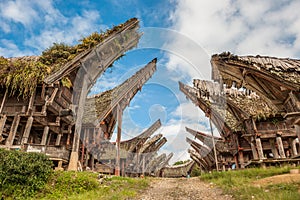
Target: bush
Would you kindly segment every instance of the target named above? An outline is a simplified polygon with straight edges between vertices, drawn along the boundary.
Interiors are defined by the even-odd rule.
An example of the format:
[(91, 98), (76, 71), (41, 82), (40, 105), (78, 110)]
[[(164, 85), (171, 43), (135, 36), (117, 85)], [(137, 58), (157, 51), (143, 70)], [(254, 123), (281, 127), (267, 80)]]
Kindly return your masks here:
[(46, 155), (38, 153), (27, 153), (19, 151), (11, 151), (0, 149), (0, 195), (17, 199), (25, 199), (34, 195), (38, 191), (44, 187), (53, 171), (52, 168), (53, 163), (48, 159)]

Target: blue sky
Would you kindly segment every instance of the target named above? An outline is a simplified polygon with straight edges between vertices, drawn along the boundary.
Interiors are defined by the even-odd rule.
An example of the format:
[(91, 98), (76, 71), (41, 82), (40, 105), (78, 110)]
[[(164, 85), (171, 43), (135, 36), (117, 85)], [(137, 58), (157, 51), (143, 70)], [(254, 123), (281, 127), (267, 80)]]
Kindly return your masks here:
[(129, 108), (125, 110), (123, 124), (123, 138), (128, 139), (138, 134), (153, 123), (158, 117), (162, 118), (163, 126), (157, 133), (161, 132), (167, 137), (168, 142), (160, 152), (174, 152), (175, 156), (171, 161), (188, 159), (187, 146), (184, 138), (189, 135), (184, 130), (185, 126), (207, 132), (209, 131), (207, 120), (200, 111), (178, 91), (178, 80), (191, 85), (193, 78), (210, 79), (210, 66), (209, 59), (212, 54), (228, 51), (242, 55), (264, 55), (300, 58), (300, 14), (297, 10), (300, 6), (300, 0), (212, 0), (208, 1), (180, 0), (103, 0), (96, 1), (88, 0), (77, 1), (55, 0), (0, 0), (0, 55), (7, 57), (30, 55), (39, 55), (45, 49), (55, 42), (63, 42), (69, 44), (75, 44), (81, 38), (93, 32), (103, 30), (123, 22), (132, 17), (140, 18), (141, 31), (144, 33), (137, 48), (129, 52), (101, 77), (90, 93), (94, 94), (113, 87), (121, 83), (154, 58), (158, 57), (157, 71), (132, 101)]

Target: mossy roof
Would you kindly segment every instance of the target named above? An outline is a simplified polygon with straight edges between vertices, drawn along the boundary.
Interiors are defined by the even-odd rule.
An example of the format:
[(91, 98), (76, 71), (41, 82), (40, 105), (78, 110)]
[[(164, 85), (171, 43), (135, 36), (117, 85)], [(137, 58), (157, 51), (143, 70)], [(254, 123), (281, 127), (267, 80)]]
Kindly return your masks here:
[(26, 98), (33, 93), (37, 85), (43, 82), (44, 79), (52, 74), (70, 62), (78, 55), (83, 52), (93, 48), (98, 44), (102, 42), (112, 34), (117, 32), (125, 26), (125, 24), (130, 23), (134, 21), (139, 21), (135, 18), (133, 18), (104, 32), (95, 32), (90, 35), (86, 37), (81, 39), (79, 44), (72, 46), (61, 43), (59, 44), (55, 43), (49, 48), (42, 52), (42, 55), (38, 56), (28, 56), (16, 58), (5, 58), (0, 55), (0, 85), (9, 89), (11, 95), (17, 94)]

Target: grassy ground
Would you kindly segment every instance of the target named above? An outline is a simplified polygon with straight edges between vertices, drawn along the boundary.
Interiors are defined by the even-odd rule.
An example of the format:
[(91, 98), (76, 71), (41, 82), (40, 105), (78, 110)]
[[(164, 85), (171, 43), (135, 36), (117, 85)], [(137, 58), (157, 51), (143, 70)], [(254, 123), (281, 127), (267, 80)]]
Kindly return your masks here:
[(137, 193), (146, 188), (149, 184), (149, 179), (145, 178), (141, 179), (141, 178), (111, 177), (104, 179), (102, 184), (99, 184), (97, 178), (97, 174), (88, 172), (55, 172), (55, 173), (51, 180), (44, 189), (37, 195), (32, 199), (68, 199), (72, 200), (87, 199), (91, 200), (95, 199), (100, 200), (127, 199), (133, 197), (135, 197)]
[(261, 186), (257, 186), (253, 183), (256, 181), (268, 177), (282, 174), (289, 173), (290, 167), (285, 167), (277, 168), (273, 167), (268, 169), (257, 168), (242, 170), (231, 171), (223, 172), (214, 172), (210, 174), (209, 173), (201, 175), (201, 179), (214, 184), (222, 188), (225, 193), (233, 195), (235, 199), (251, 199), (274, 200), (296, 200), (300, 199), (300, 195), (299, 191), (300, 187), (300, 181), (298, 181), (291, 183), (269, 184)]

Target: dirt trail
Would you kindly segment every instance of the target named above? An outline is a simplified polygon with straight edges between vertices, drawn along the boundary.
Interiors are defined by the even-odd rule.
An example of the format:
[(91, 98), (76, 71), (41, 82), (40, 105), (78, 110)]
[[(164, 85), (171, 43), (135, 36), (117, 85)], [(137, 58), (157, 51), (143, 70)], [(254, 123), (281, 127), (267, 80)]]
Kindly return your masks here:
[(232, 200), (233, 198), (229, 195), (223, 194), (221, 190), (217, 188), (214, 184), (205, 183), (198, 178), (199, 177), (189, 178), (190, 179), (184, 178), (157, 178), (152, 181), (148, 190), (144, 191), (137, 199), (142, 200), (162, 200), (166, 199), (171, 200), (212, 200), (216, 199), (221, 200)]

